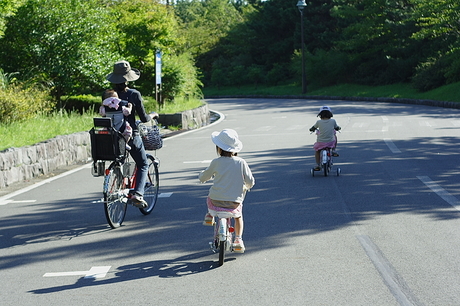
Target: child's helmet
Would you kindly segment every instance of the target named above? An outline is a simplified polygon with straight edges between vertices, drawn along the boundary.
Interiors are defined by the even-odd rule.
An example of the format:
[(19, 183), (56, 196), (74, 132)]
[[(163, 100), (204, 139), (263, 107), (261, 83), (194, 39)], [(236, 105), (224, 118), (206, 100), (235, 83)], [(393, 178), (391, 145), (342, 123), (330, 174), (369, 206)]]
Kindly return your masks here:
[(330, 111), (332, 114), (332, 111), (330, 107), (328, 106), (322, 106), (322, 108), (321, 106), (318, 114), (322, 112), (320, 111)]

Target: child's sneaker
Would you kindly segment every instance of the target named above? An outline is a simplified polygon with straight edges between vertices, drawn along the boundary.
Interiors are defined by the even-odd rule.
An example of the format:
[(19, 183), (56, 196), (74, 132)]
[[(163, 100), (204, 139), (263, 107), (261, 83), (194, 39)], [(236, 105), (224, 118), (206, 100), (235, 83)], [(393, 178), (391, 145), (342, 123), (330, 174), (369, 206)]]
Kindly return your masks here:
[(233, 251), (237, 253), (244, 253), (245, 249), (245, 247), (242, 239), (240, 238), (235, 238), (233, 245)]
[(214, 217), (208, 213), (208, 215), (207, 213), (204, 219), (203, 224), (203, 225), (208, 226), (213, 226), (215, 224), (214, 219)]
[(336, 152), (338, 151), (332, 150), (332, 155), (333, 157), (337, 157), (340, 155)]

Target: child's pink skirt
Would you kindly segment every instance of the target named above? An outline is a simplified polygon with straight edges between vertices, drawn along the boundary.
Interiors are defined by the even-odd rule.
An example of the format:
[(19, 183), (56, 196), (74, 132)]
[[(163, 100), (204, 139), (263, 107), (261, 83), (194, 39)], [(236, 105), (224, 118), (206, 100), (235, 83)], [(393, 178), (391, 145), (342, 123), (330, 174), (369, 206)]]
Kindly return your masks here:
[(334, 141), (330, 142), (315, 142), (314, 147), (313, 147), (315, 151), (318, 151), (325, 148), (335, 148), (336, 146), (337, 141)]
[(215, 216), (217, 212), (227, 212), (231, 214), (233, 218), (238, 218), (242, 216), (242, 212), (243, 204), (242, 202), (237, 208), (233, 209), (225, 208), (214, 206), (210, 198), (208, 196), (207, 198), (207, 206), (210, 214), (214, 216)]

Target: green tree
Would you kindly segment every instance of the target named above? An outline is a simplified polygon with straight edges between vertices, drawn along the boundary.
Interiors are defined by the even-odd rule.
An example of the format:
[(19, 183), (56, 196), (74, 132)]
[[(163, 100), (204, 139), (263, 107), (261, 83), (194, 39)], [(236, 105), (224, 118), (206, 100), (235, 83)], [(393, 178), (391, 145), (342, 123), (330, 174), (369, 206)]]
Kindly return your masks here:
[(0, 37), (3, 36), (6, 25), (6, 21), (5, 19), (9, 17), (14, 15), (17, 9), (17, 8), (21, 6), (25, 0), (0, 0)]
[(113, 63), (117, 57), (114, 38), (115, 29), (113, 19), (108, 10), (100, 0), (28, 0), (26, 4), (19, 8), (15, 15), (7, 19), (7, 29), (1, 43), (0, 50), (1, 61), (4, 69), (9, 72), (19, 72), (19, 76), (23, 79), (37, 78), (51, 85), (53, 95), (59, 100), (62, 95), (67, 95), (84, 90), (93, 90), (100, 87), (104, 82), (104, 72), (107, 68), (107, 63)]
[(446, 84), (460, 81), (460, 3), (455, 0), (434, 0), (429, 2), (418, 0), (412, 0), (416, 9), (413, 18), (419, 27), (418, 31), (414, 33), (413, 38), (423, 43), (426, 53), (426, 59), (420, 62), (412, 81), (415, 88), (421, 91), (427, 91)]
[(353, 0), (349, 1), (337, 0), (332, 15), (340, 21), (341, 29), (341, 34), (336, 42), (337, 49), (347, 53), (354, 67), (353, 78), (355, 82), (370, 84), (381, 84), (407, 81), (413, 73), (417, 58), (419, 45), (411, 37), (416, 28), (413, 22), (409, 21), (413, 10), (410, 0)]
[(186, 97), (201, 96), (199, 76), (194, 64), (193, 58), (184, 46), (184, 41), (180, 34), (180, 28), (172, 7), (163, 5), (159, 1), (143, 0), (131, 0), (127, 1), (119, 1), (112, 6), (119, 31), (118, 47), (124, 58), (130, 61), (133, 66), (141, 69), (142, 77), (135, 83), (146, 95), (154, 95), (156, 90), (155, 73), (155, 55), (157, 51), (163, 52), (162, 65), (162, 97), (161, 104), (165, 101), (174, 102), (174, 97), (181, 96)]

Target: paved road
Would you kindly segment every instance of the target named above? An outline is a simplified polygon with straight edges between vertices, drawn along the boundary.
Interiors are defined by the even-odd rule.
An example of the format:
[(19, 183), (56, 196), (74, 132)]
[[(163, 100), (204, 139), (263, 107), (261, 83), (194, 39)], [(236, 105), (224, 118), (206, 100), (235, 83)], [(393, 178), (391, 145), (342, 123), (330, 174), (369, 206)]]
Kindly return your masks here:
[[(162, 196), (151, 216), (143, 216), (136, 208), (130, 207), (123, 227), (115, 230), (108, 229), (100, 201), (102, 178), (92, 178), (88, 166), (28, 191), (0, 198), (0, 297), (2, 305), (206, 305), (218, 303), (249, 305), (459, 305), (460, 287), (460, 188), (459, 184), (460, 126), (460, 110), (409, 105), (365, 102), (258, 99), (222, 99), (209, 101), (210, 108), (225, 114), (225, 119), (216, 125), (167, 139), (158, 154), (161, 160), (161, 188)], [(238, 131), (245, 146), (240, 155), (247, 160), (255, 175), (256, 185), (247, 197), (244, 210), (246, 223), (244, 237), (247, 249), (246, 254), (231, 254), (223, 267), (217, 267), (217, 255), (211, 254), (206, 247), (211, 235), (211, 229), (201, 225), (205, 210), (205, 198), (210, 184), (198, 184), (197, 175), (216, 155), (209, 133), (229, 127)], [(314, 162), (312, 147), (315, 137), (307, 131), (315, 121), (317, 111), (322, 104), (330, 105), (343, 132), (339, 136), (339, 157), (334, 165), (342, 169), (342, 176), (309, 176)]]

